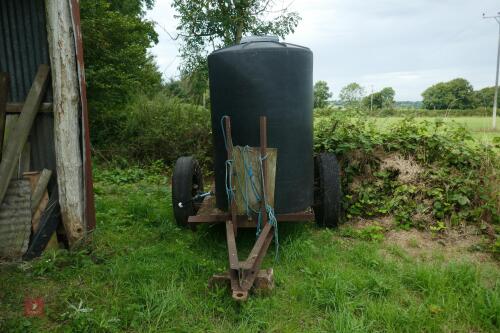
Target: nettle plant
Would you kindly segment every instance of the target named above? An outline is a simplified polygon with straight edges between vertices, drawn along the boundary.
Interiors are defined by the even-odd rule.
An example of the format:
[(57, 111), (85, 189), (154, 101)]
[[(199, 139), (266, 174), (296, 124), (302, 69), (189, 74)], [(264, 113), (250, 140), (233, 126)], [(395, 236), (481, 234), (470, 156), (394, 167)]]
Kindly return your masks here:
[(347, 217), (371, 217), (385, 215), (391, 215), (403, 227), (414, 226), (439, 231), (443, 230), (452, 225), (475, 222), (499, 223), (498, 180), (499, 158), (493, 147), (477, 143), (465, 128), (441, 121), (416, 121), (410, 118), (398, 121), (381, 130), (372, 120), (353, 115), (335, 115), (317, 120), (315, 127), (315, 152), (329, 151), (336, 154), (343, 168), (343, 187)]

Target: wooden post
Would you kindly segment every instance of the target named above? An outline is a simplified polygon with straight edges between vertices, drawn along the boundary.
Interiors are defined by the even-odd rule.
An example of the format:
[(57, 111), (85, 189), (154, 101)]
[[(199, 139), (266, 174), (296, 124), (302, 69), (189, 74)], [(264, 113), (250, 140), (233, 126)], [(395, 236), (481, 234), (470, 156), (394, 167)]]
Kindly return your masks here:
[(2, 159), (3, 145), (5, 133), (6, 117), (6, 110), (7, 102), (9, 91), (9, 78), (7, 73), (0, 72), (0, 162)]
[(47, 26), (52, 73), (54, 128), (56, 160), (56, 172), (58, 180), (58, 190), (62, 221), (66, 231), (70, 247), (85, 236), (84, 207), (84, 190), (81, 131), (80, 122), (80, 97), (76, 55), (70, 4), (68, 0), (46, 0)]
[(49, 70), (48, 65), (40, 65), (34, 81), (23, 106), (23, 110), (18, 119), (7, 143), (4, 156), (0, 164), (0, 203), (3, 202), (8, 186), (16, 168), (19, 156), (22, 151), (25, 144), (39, 108), (46, 89)]

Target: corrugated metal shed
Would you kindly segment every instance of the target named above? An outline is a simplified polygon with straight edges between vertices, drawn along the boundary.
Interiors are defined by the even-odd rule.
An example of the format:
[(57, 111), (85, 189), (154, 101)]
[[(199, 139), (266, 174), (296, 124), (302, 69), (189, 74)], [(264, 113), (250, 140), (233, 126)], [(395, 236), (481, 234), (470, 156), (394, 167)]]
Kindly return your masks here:
[[(7, 72), (11, 78), (9, 103), (23, 103), (32, 84), (39, 65), (44, 64), (50, 64), (49, 44), (48, 40), (46, 4), (45, 0), (0, 0), (0, 72)], [(83, 67), (83, 50), (80, 30), (79, 7), (77, 0), (55, 0), (59, 1), (68, 1), (71, 11), (73, 25), (70, 29), (74, 35), (75, 48), (78, 65), (74, 67), (78, 74), (80, 85), (80, 101), (81, 133), (75, 134), (80, 136), (80, 140), (82, 144), (82, 159), (84, 163), (83, 169), (85, 188), (84, 198), (85, 210), (85, 222), (91, 229), (95, 224), (95, 213), (93, 199), (91, 166), (86, 101), (86, 91)], [(37, 116), (29, 136), (30, 154), (30, 170), (39, 171), (45, 168), (54, 171), (54, 176), (48, 190), (57, 190), (57, 167), (54, 140), (54, 115), (50, 112), (40, 112)], [(43, 102), (52, 102), (52, 89), (50, 84)], [(14, 119), (18, 114), (8, 114), (8, 118)], [(0, 244), (2, 241), (2, 233), (0, 229)]]
[[(44, 0), (1, 0), (0, 5), (0, 71), (9, 73), (10, 79), (10, 87), (9, 102), (20, 103), (24, 102), (40, 64), (50, 64), (49, 57), (44, 4)], [(37, 116), (30, 134), (29, 142), (30, 148), (30, 170), (41, 170), (45, 168), (56, 172), (56, 165), (54, 143), (54, 122), (52, 113), (41, 113)], [(11, 235), (6, 229), (0, 229), (0, 242), (6, 246), (13, 246)], [(13, 224), (15, 219), (19, 220), (19, 227), (23, 227), (21, 216), (14, 216), (13, 218), (6, 220), (11, 231), (19, 232)], [(50, 84), (44, 100), (48, 102), (52, 101)], [(57, 189), (56, 175), (52, 179), (49, 189)], [(11, 114), (6, 118), (16, 118), (19, 116)], [(7, 247), (2, 252), (6, 258)], [(8, 209), (3, 205), (0, 210)], [(7, 119), (8, 124), (13, 119)], [(13, 210), (9, 210), (10, 215)]]
[[(20, 103), (24, 102), (40, 64), (50, 64), (48, 49), (44, 0), (1, 0), (0, 5), (0, 71), (9, 73), (11, 84), (9, 101)], [(31, 157), (31, 168), (36, 171), (45, 168), (56, 171), (54, 144), (53, 114), (48, 113), (38, 115), (30, 135)], [(47, 102), (51, 101), (51, 90), (49, 85), (45, 100)], [(16, 117), (16, 115), (8, 115), (8, 117)]]
[[(40, 64), (49, 64), (49, 57), (46, 27), (44, 0), (1, 0), (0, 5), (0, 69), (5, 72), (8, 72), (11, 78), (11, 87), (10, 94), (12, 102), (24, 102)], [(46, 99), (50, 100), (50, 92)]]

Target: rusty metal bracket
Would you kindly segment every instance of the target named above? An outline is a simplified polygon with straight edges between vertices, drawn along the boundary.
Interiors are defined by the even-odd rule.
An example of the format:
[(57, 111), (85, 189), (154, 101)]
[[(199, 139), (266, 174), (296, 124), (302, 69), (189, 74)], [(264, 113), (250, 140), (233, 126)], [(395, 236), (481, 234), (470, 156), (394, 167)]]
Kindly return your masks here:
[[(261, 210), (263, 213), (263, 223), (264, 227), (255, 244), (248, 258), (243, 262), (239, 262), (236, 241), (239, 220), (235, 198), (231, 198), (229, 213), (223, 216), (217, 216), (217, 218), (225, 217), (226, 227), (226, 237), (228, 249), (229, 266), (229, 270), (226, 276), (229, 278), (232, 291), (232, 298), (238, 301), (245, 301), (248, 297), (248, 293), (254, 284), (264, 257), (271, 242), (273, 237), (272, 226), (267, 221), (267, 217), (265, 203), (261, 203)], [(225, 117), (225, 128), (227, 140), (226, 145), (227, 145), (228, 159), (232, 160), (233, 156), (233, 152), (231, 126), (230, 117)], [(267, 144), (266, 118), (261, 116), (260, 120), (261, 158), (265, 156)], [(264, 181), (262, 191), (268, 191)], [(264, 178), (266, 175), (266, 168), (263, 167)], [(193, 222), (197, 219), (190, 219)], [(211, 219), (206, 219), (205, 222)], [(202, 222), (202, 220), (197, 221)]]
[[(250, 289), (271, 289), (274, 285), (272, 268), (265, 270), (260, 269), (261, 265), (274, 236), (274, 227), (267, 220), (267, 215), (265, 203), (261, 203), (261, 209), (263, 221), (262, 229), (247, 259), (243, 261), (239, 260), (236, 240), (238, 228), (253, 228), (257, 227), (256, 216), (249, 217), (245, 215), (238, 215), (236, 200), (231, 198), (228, 212), (221, 211), (216, 208), (213, 198), (205, 197), (201, 205), (198, 215), (189, 216), (188, 223), (193, 226), (205, 223), (219, 223), (224, 222), (226, 227), (226, 236), (229, 264), (229, 270), (223, 274), (216, 274), (210, 280), (209, 286), (220, 282), (229, 283), (233, 299), (237, 301), (247, 300)], [(279, 214), (275, 218), (280, 222), (289, 222), (310, 221), (314, 220), (314, 214), (311, 209), (302, 212)], [(260, 117), (260, 152), (261, 158), (265, 159), (267, 144), (267, 124), (266, 117)], [(224, 126), (226, 132), (228, 157), (230, 161), (233, 157), (233, 150), (230, 118), (226, 116)], [(262, 190), (267, 192), (268, 188), (264, 180)], [(267, 172), (265, 163), (263, 163), (264, 178)]]

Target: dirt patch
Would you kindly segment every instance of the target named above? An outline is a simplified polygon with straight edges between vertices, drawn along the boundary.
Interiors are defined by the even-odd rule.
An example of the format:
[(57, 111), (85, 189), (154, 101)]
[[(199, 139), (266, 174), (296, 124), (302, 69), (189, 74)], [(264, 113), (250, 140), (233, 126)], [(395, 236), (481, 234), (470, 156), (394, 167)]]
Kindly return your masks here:
[(384, 243), (389, 246), (396, 245), (402, 249), (410, 256), (422, 261), (427, 261), (439, 258), (446, 260), (459, 259), (464, 259), (474, 261), (488, 262), (494, 260), (490, 254), (483, 251), (484, 245), (487, 239), (480, 231), (477, 227), (469, 226), (458, 230), (450, 230), (443, 234), (439, 234), (426, 231), (413, 230), (391, 230), (385, 234), (385, 238)]
[(340, 226), (340, 228), (350, 228), (360, 230), (358, 229), (363, 229), (370, 226), (378, 226), (382, 227), (386, 230), (391, 230), (394, 226), (394, 220), (392, 216), (382, 216), (372, 219), (366, 219), (361, 217), (351, 220), (343, 225)]

